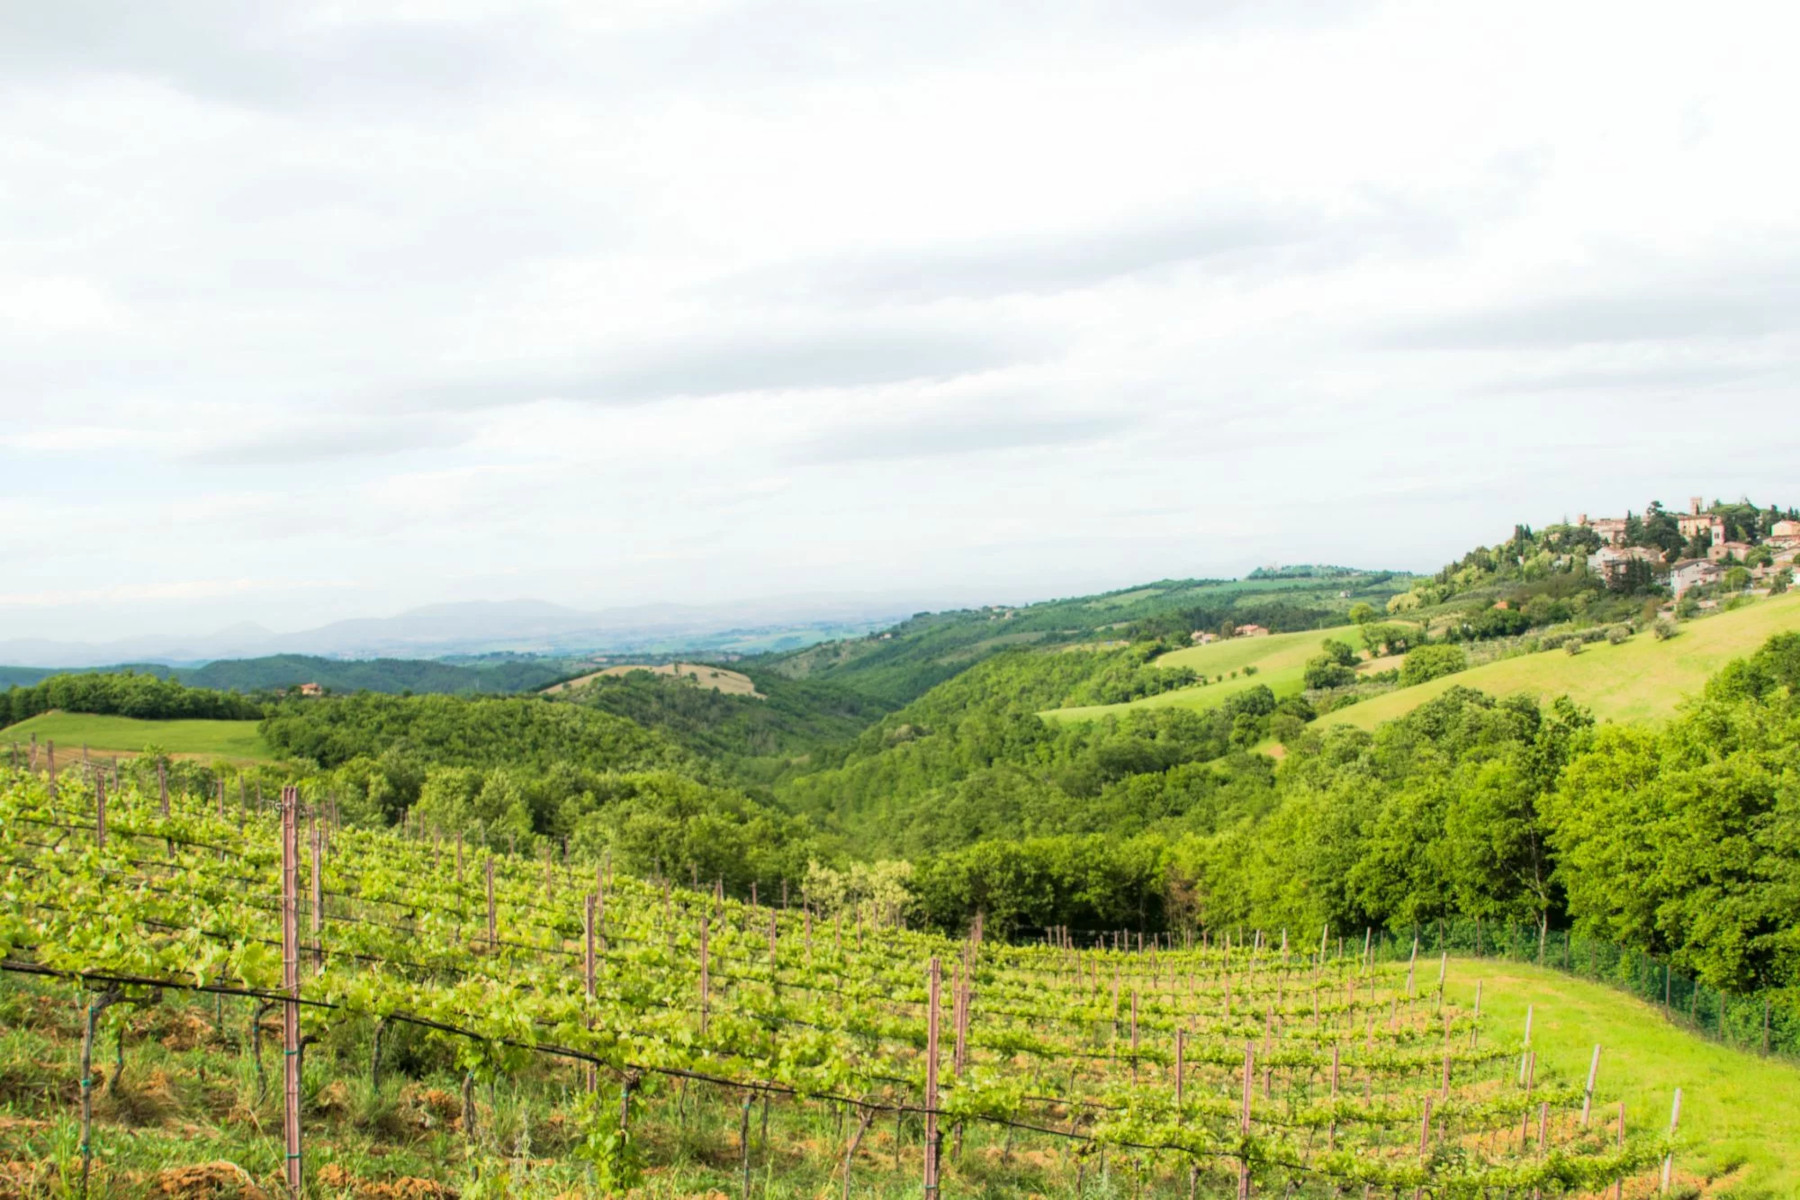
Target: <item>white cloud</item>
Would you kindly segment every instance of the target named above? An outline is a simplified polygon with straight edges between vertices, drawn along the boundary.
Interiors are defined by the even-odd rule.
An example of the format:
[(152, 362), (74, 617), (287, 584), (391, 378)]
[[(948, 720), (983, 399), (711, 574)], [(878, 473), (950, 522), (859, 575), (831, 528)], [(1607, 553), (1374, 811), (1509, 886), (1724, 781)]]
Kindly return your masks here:
[[(1028, 10), (924, 0), (693, 0), (615, 4), (376, 3), (320, 8), (182, 0), (145, 16), (76, 0), (0, 10), (0, 552), (12, 596), (82, 597), (9, 613), (15, 634), (114, 635), (167, 617), (295, 623), (524, 590), (580, 606), (847, 589), (1014, 597), (1309, 557), (1426, 568), (1516, 521), (1713, 492), (1792, 502), (1792, 387), (1800, 366), (1800, 167), (1784, 147), (1800, 87), (1785, 58), (1800, 16), (1776, 3), (1563, 5), (1047, 3)], [(185, 579), (262, 583), (175, 595)]]

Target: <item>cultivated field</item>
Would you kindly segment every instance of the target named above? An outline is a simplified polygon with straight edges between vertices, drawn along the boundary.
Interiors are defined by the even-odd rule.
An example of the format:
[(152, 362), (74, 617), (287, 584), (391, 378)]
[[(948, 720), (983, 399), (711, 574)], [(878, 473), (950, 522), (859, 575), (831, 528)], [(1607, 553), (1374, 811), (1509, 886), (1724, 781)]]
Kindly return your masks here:
[(675, 663), (656, 665), (622, 665), (610, 667), (543, 689), (544, 694), (554, 694), (580, 688), (602, 677), (619, 676), (641, 671), (657, 675), (685, 677), (697, 685), (727, 694), (764, 698), (747, 675), (719, 667), (695, 663)]
[(0, 745), (27, 745), (34, 733), (40, 742), (55, 741), (64, 764), (76, 761), (84, 744), (91, 754), (112, 757), (121, 754), (137, 754), (152, 746), (177, 758), (204, 760), (222, 759), (246, 763), (272, 760), (273, 754), (260, 735), (257, 721), (187, 719), (181, 720), (148, 720), (125, 717), (52, 711), (9, 726), (0, 735)]
[(1728, 662), (1753, 652), (1772, 634), (1800, 629), (1800, 593), (1761, 599), (1745, 608), (1680, 624), (1678, 636), (1664, 642), (1642, 632), (1617, 647), (1600, 641), (1574, 657), (1560, 651), (1541, 652), (1482, 665), (1461, 673), (1383, 695), (1320, 718), (1321, 723), (1343, 723), (1368, 728), (1409, 711), (1453, 686), (1466, 686), (1499, 696), (1522, 693), (1548, 698), (1566, 694), (1604, 720), (1638, 722), (1668, 718), (1683, 698), (1700, 692), (1708, 678)]

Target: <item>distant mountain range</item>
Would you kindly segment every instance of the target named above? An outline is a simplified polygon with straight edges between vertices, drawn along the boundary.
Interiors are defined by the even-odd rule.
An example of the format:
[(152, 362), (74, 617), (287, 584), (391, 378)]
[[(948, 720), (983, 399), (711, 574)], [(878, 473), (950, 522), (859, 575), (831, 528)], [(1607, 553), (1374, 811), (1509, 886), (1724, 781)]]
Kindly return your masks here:
[(24, 667), (88, 667), (120, 663), (182, 665), (289, 654), (342, 658), (427, 658), (508, 651), (541, 655), (709, 650), (719, 652), (793, 648), (829, 638), (850, 636), (894, 623), (922, 606), (888, 597), (804, 595), (717, 605), (646, 605), (586, 611), (532, 599), (446, 603), (418, 607), (391, 617), (342, 620), (308, 630), (281, 634), (247, 622), (199, 637), (148, 636), (96, 643), (27, 638), (0, 640), (0, 664)]

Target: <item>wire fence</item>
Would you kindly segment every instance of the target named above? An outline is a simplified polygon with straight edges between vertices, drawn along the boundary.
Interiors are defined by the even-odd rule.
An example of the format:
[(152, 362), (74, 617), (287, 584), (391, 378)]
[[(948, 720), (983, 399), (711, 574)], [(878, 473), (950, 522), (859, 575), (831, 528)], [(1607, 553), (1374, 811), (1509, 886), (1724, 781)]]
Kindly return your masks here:
[[(1622, 990), (1661, 1009), (1667, 1019), (1702, 1037), (1736, 1049), (1800, 1061), (1800, 1011), (1767, 993), (1736, 994), (1709, 986), (1653, 955), (1569, 930), (1545, 929), (1522, 923), (1498, 925), (1461, 919), (1421, 927), (1417, 932), (1419, 954), (1448, 954), (1534, 964)], [(1413, 935), (1382, 931), (1375, 932), (1372, 951), (1383, 960), (1405, 959), (1412, 953)]]

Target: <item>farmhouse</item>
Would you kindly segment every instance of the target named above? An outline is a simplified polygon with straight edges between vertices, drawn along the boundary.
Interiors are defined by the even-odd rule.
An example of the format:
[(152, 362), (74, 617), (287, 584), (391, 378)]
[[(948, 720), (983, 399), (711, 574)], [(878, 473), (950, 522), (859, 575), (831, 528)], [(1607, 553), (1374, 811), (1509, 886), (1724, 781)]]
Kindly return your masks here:
[(1741, 562), (1753, 547), (1748, 542), (1727, 541), (1715, 536), (1715, 539), (1708, 549), (1708, 559), (1715, 563), (1724, 561), (1728, 558)]
[(1248, 624), (1235, 627), (1234, 636), (1241, 637), (1249, 637), (1270, 636), (1270, 630), (1265, 627), (1254, 624)]
[(321, 697), (324, 693), (324, 687), (316, 682), (308, 682), (300, 684), (295, 690), (301, 697)]
[(1202, 645), (1211, 643), (1217, 640), (1217, 634), (1208, 630), (1196, 630), (1191, 633), (1190, 639), (1193, 643)]
[(1674, 597), (1678, 599), (1691, 588), (1718, 582), (1723, 576), (1723, 570), (1713, 561), (1698, 559), (1686, 559), (1676, 564), (1671, 572), (1671, 581)]

